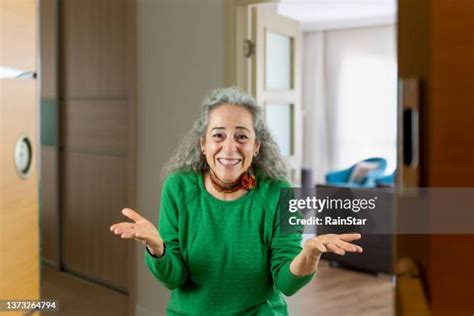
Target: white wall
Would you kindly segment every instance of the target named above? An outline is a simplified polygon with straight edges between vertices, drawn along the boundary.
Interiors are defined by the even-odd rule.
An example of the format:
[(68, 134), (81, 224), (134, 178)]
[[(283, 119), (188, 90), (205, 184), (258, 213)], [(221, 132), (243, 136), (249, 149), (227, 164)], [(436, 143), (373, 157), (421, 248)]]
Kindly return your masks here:
[[(160, 169), (182, 137), (191, 127), (198, 113), (201, 100), (212, 89), (224, 85), (224, 25), (222, 0), (138, 0), (137, 6), (138, 74), (138, 105), (137, 200), (137, 209), (144, 216), (156, 223), (158, 219), (158, 211), (162, 181), (159, 176)], [(138, 244), (137, 265), (137, 296), (136, 315), (143, 316), (164, 314), (169, 295), (168, 291), (156, 282), (144, 263), (143, 247)]]
[(325, 32), (319, 31), (305, 33), (303, 39), (304, 50), (303, 51), (303, 78), (302, 101), (304, 109), (303, 158), (303, 164), (304, 168), (313, 170), (313, 184), (323, 182), (323, 174), (328, 168), (330, 153), (328, 153), (328, 128), (330, 124), (327, 121), (326, 113), (325, 90)]

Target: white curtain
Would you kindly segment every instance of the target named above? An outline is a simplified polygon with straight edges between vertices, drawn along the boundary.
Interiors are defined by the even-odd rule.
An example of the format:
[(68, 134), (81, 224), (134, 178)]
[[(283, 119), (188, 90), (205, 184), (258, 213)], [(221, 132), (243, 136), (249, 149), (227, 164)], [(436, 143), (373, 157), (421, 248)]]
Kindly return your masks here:
[(324, 53), (324, 32), (312, 32), (304, 34), (303, 67), (303, 91), (304, 125), (304, 129), (303, 142), (304, 146), (303, 155), (303, 167), (312, 171), (313, 175), (313, 185), (317, 183), (323, 183), (325, 174), (330, 166), (331, 154), (329, 139), (330, 134), (327, 110), (327, 104), (325, 98), (324, 62), (325, 58)]

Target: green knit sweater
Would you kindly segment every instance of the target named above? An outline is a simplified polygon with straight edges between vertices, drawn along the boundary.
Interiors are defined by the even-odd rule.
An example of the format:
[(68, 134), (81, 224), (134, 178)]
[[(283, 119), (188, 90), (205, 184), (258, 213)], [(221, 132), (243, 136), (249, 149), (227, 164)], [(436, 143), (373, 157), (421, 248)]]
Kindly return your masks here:
[(314, 275), (296, 277), (290, 272), (289, 266), (294, 257), (300, 252), (301, 233), (280, 233), (277, 205), (281, 187), (289, 187), (288, 182), (264, 179), (261, 173), (257, 171), (257, 186), (236, 200), (226, 201), (218, 199), (210, 194), (205, 188), (202, 174), (187, 172), (176, 172), (167, 177), (163, 185), (158, 228), (166, 247), (164, 255), (158, 259), (145, 251), (145, 261), (150, 271), (158, 281), (171, 291), (171, 298), (167, 308), (167, 315), (288, 315), (286, 303), (281, 294), (292, 295), (309, 282)]

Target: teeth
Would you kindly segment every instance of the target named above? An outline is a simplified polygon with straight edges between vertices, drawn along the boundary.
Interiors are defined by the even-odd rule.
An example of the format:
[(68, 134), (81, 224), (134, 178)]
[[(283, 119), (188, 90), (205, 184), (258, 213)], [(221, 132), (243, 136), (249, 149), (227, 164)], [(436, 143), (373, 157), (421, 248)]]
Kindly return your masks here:
[(240, 161), (240, 159), (231, 159), (219, 158), (218, 161), (224, 165), (229, 166), (238, 164)]

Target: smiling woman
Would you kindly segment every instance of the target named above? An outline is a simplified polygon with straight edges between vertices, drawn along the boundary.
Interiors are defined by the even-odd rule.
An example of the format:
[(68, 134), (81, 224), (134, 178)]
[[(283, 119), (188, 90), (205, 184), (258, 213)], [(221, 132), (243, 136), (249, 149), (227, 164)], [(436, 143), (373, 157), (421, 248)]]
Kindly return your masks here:
[(288, 315), (287, 306), (281, 294), (292, 295), (309, 282), (315, 273), (321, 254), (328, 251), (342, 255), (346, 252), (361, 252), (362, 248), (349, 242), (360, 238), (360, 234), (322, 235), (309, 240), (301, 247), (301, 232), (284, 233), (279, 230), (280, 220), (277, 208), (281, 188), (288, 188), (285, 164), (277, 146), (265, 125), (261, 109), (252, 97), (234, 88), (225, 88), (214, 91), (204, 102), (200, 116), (175, 153), (163, 169), (163, 174), (166, 178), (163, 185), (158, 229), (149, 221), (130, 209), (124, 209), (122, 213), (134, 221), (115, 224), (109, 229), (123, 238), (133, 238), (146, 245), (145, 261), (151, 273), (159, 282), (172, 291), (167, 311), (168, 315), (196, 315), (200, 314), (217, 315)]
[[(280, 151), (265, 123), (262, 110), (257, 104), (253, 97), (235, 88), (223, 88), (214, 90), (203, 102), (201, 112), (192, 129), (186, 136), (163, 169), (162, 177), (165, 177), (174, 171), (187, 170), (198, 172), (209, 169), (207, 155), (202, 152), (204, 144), (212, 138), (218, 138), (227, 136), (227, 134), (217, 132), (224, 130), (228, 122), (228, 130), (232, 125), (235, 130), (245, 134), (232, 135), (231, 139), (237, 136), (242, 139), (233, 139), (241, 142), (253, 135), (253, 140), (259, 147), (255, 148), (257, 153), (252, 159), (252, 165), (260, 168), (270, 177), (275, 179), (287, 177), (286, 165), (280, 154)], [(223, 111), (218, 110), (223, 107)], [(221, 114), (226, 116), (221, 118)], [(219, 128), (213, 132), (214, 128)], [(226, 125), (222, 125), (223, 121)]]
[(206, 135), (200, 142), (202, 151), (206, 158), (210, 173), (209, 179), (213, 183), (226, 186), (232, 185), (235, 179), (240, 179), (250, 167), (253, 157), (258, 155), (260, 146), (260, 142), (256, 141), (256, 137), (253, 125), (253, 120), (251, 114), (246, 110), (236, 105), (225, 104), (213, 110), (209, 122), (209, 126), (207, 130)]

